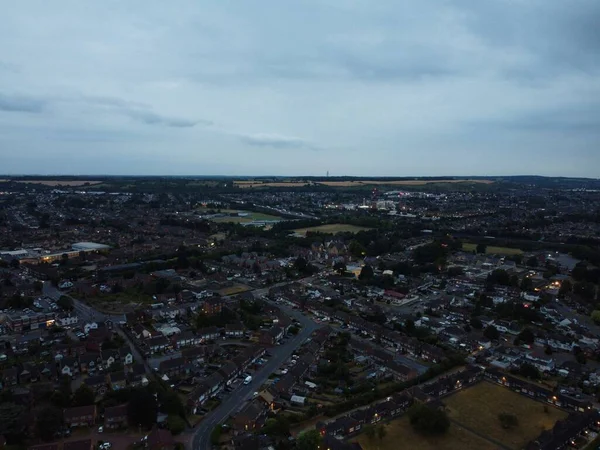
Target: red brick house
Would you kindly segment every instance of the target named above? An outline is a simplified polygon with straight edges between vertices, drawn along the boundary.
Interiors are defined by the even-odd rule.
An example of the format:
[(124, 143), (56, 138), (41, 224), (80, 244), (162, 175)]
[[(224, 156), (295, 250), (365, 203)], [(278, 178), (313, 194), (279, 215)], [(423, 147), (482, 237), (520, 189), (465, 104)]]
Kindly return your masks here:
[(63, 412), (64, 423), (69, 427), (76, 427), (85, 426), (92, 427), (95, 423), (97, 412), (95, 404), (94, 405), (86, 406), (70, 408), (65, 409)]
[(127, 404), (120, 405), (106, 408), (104, 414), (104, 426), (108, 429), (113, 429), (122, 428), (127, 426), (128, 415), (127, 408)]

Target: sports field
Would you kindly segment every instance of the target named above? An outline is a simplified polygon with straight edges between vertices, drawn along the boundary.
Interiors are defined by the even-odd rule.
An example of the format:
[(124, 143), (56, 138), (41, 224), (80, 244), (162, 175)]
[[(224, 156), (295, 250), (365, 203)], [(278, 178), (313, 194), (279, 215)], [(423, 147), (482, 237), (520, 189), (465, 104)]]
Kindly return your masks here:
[[(516, 255), (524, 253), (522, 250), (513, 248), (492, 246), (486, 246), (486, 254), (509, 255)], [(462, 250), (464, 251), (471, 252), (476, 251), (477, 245), (472, 243), (463, 243)]]
[(363, 230), (367, 230), (370, 228), (363, 227), (347, 224), (325, 224), (327, 225), (314, 226), (316, 227), (303, 228), (292, 230), (297, 234), (305, 236), (309, 232), (315, 232), (329, 234), (334, 234), (344, 232), (356, 233)]
[(468, 449), (487, 450), (496, 450), (499, 448), (492, 443), (485, 440), (459, 426), (452, 424), (447, 433), (442, 436), (430, 437), (421, 435), (415, 432), (410, 424), (408, 417), (406, 416), (391, 422), (385, 426), (386, 430), (386, 435), (381, 441), (377, 438), (369, 439), (364, 433), (351, 441), (359, 442), (364, 450), (464, 450)]
[[(524, 448), (527, 443), (538, 436), (541, 432), (552, 428), (557, 421), (565, 418), (567, 413), (551, 406), (535, 401), (504, 387), (487, 382), (482, 382), (444, 399), (448, 414), (454, 425), (459, 424), (471, 429), (484, 436), (515, 450)], [(519, 422), (517, 426), (508, 430), (503, 428), (498, 417), (501, 412), (515, 415)]]

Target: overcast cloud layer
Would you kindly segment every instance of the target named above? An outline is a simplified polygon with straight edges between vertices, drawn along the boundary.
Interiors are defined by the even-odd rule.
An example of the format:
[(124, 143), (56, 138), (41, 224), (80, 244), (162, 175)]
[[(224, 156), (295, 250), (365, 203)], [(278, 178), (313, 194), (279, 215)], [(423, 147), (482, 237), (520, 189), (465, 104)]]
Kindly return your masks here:
[(224, 0), (214, 1), (114, 0), (92, 1), (70, 0), (0, 0), (0, 173), (73, 174), (135, 174), (326, 175), (387, 175), (391, 176), (532, 174), (600, 177), (600, 0), (439, 0), (435, 1), (365, 0)]

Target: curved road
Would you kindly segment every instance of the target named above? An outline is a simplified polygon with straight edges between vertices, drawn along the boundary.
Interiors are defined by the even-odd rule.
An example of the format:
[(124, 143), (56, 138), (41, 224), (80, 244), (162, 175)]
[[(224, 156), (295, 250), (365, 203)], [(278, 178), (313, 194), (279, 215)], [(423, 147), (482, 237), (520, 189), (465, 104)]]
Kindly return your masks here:
[[(210, 436), (215, 427), (227, 420), (229, 416), (233, 414), (243, 407), (245, 403), (253, 398), (253, 393), (259, 390), (262, 385), (266, 382), (270, 374), (276, 371), (312, 334), (319, 326), (312, 320), (304, 315), (300, 311), (278, 304), (276, 305), (290, 317), (299, 321), (302, 327), (299, 333), (281, 345), (270, 348), (271, 358), (253, 374), (252, 382), (247, 385), (242, 385), (228, 396), (218, 407), (208, 413), (193, 432), (192, 450), (205, 450), (211, 448)], [(123, 315), (110, 315), (102, 313), (72, 297), (77, 315), (84, 321), (100, 321), (109, 318), (115, 321), (125, 320)], [(44, 295), (56, 300), (62, 295), (68, 295), (58, 290), (48, 282), (45, 282), (43, 288)], [(129, 338), (116, 327), (120, 333), (130, 345), (137, 360), (144, 362), (147, 372), (151, 372), (146, 360), (142, 358)], [(268, 288), (254, 290), (255, 297), (259, 297), (267, 293)], [(288, 283), (280, 283), (277, 285), (283, 285)]]
[(282, 345), (273, 347), (268, 350), (273, 355), (262, 367), (253, 374), (252, 382), (248, 385), (242, 385), (228, 397), (216, 408), (207, 414), (194, 432), (192, 450), (205, 450), (211, 448), (210, 436), (215, 427), (227, 420), (229, 416), (242, 408), (246, 401), (251, 400), (254, 394), (268, 378), (270, 374), (277, 370), (312, 334), (319, 327), (313, 321), (299, 312), (290, 308), (286, 308), (281, 305), (277, 305), (291, 317), (296, 319), (302, 324), (302, 328), (298, 335), (292, 338)]

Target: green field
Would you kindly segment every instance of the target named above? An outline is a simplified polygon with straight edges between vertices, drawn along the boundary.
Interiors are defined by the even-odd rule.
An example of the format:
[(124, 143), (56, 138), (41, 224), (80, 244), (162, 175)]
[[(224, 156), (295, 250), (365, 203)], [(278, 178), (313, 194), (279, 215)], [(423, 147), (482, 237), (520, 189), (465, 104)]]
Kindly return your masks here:
[(370, 228), (346, 224), (325, 224), (327, 225), (314, 226), (316, 227), (303, 228), (292, 230), (296, 233), (301, 235), (306, 236), (307, 232), (315, 232), (329, 234), (334, 234), (344, 232), (356, 233), (363, 230), (367, 230)]
[[(523, 251), (519, 249), (505, 247), (487, 246), (486, 250), (486, 254), (511, 255), (518, 255), (523, 253)], [(471, 252), (476, 251), (477, 244), (469, 243), (463, 243), (462, 250), (464, 251)]]
[[(209, 220), (216, 222), (239, 223), (247, 223), (255, 221), (268, 220), (280, 220), (281, 217), (268, 214), (250, 211), (237, 210), (225, 209), (221, 209), (220, 212), (224, 214), (228, 214), (247, 213), (248, 215), (243, 217), (237, 216), (229, 216), (217, 217)], [(202, 212), (206, 212), (208, 210), (199, 210)]]
[(415, 432), (410, 424), (408, 417), (404, 416), (403, 418), (395, 420), (386, 425), (386, 435), (381, 442), (378, 438), (370, 439), (364, 434), (360, 435), (351, 441), (359, 442), (364, 450), (464, 450), (468, 449), (487, 450), (496, 450), (498, 447), (453, 423), (447, 433), (442, 436), (423, 436)]
[[(451, 396), (444, 400), (449, 416), (455, 423), (461, 424), (487, 437), (515, 450), (524, 448), (527, 443), (537, 437), (541, 432), (552, 428), (557, 421), (567, 417), (567, 413), (551, 406), (535, 401), (501, 386), (486, 382), (482, 382), (474, 386), (463, 390)], [(507, 430), (502, 427), (498, 418), (499, 413), (515, 414), (519, 422), (517, 427)]]

